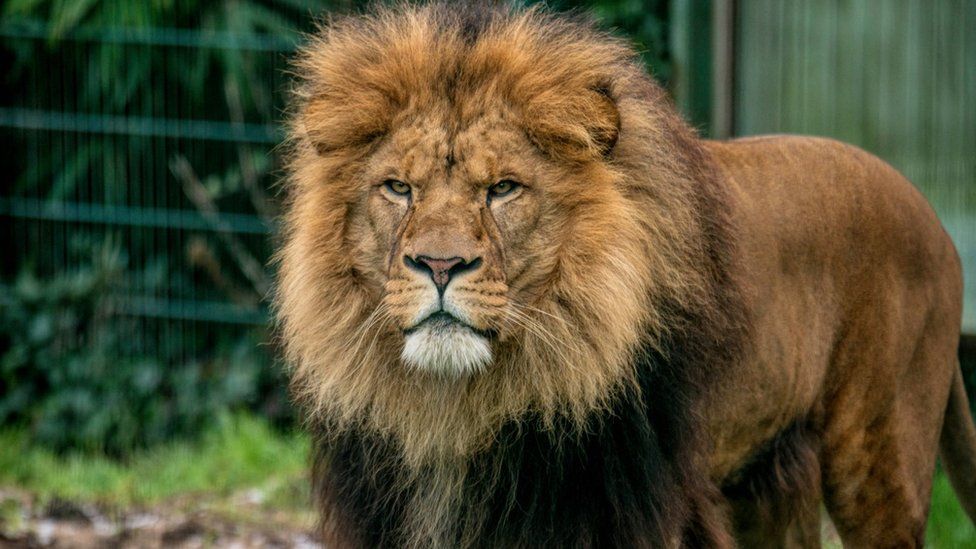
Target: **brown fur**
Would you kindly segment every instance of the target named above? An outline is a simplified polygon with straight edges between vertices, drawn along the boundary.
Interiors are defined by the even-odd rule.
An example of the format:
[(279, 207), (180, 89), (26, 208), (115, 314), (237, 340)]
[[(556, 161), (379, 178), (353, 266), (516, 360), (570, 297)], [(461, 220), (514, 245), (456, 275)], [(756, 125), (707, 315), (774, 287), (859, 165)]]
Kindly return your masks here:
[[(536, 11), (491, 10), (462, 22), (450, 8), (403, 6), (324, 25), (300, 55), (288, 185), (289, 201), (276, 304), (298, 399), (332, 437), (360, 429), (400, 456), (376, 471), (403, 467), (411, 478), (434, 479), (410, 495), (407, 540), (415, 545), (442, 542), (461, 500), (468, 459), (492, 447), (504, 426), (532, 414), (545, 425), (583, 430), (592, 416), (611, 409), (615, 396), (640, 389), (634, 365), (643, 349), (697, 356), (687, 406), (702, 417), (690, 460), (704, 459), (701, 476), (730, 487), (741, 472), (792, 423), (808, 424), (811, 446), (797, 450), (799, 468), (821, 467), (828, 506), (846, 542), (920, 542), (939, 430), (955, 365), (952, 358), (959, 331), (960, 283), (958, 259), (930, 209), (902, 177), (872, 156), (832, 142), (793, 138), (710, 144), (697, 139), (642, 70), (628, 47), (591, 27)], [(492, 334), (493, 363), (471, 376), (444, 376), (407, 367), (400, 362), (404, 329), (410, 328), (429, 288), (400, 259), (413, 253), (481, 260), (478, 270), (452, 285), (473, 327)], [(484, 201), (484, 189), (503, 178), (525, 183), (520, 195), (493, 205)], [(390, 178), (411, 183), (415, 194), (409, 203), (385, 196), (380, 183)], [(780, 478), (817, 478), (819, 471), (786, 470), (794, 461), (771, 461)], [(343, 519), (332, 517), (325, 526), (340, 545), (358, 543), (342, 530)], [(709, 529), (721, 529), (721, 518), (711, 517)]]
[[(799, 419), (807, 421), (819, 444), (819, 465), (826, 506), (845, 543), (854, 546), (921, 546), (943, 417), (960, 432), (972, 433), (972, 419), (953, 414), (950, 422), (945, 410), (955, 410), (966, 397), (960, 391), (950, 400), (949, 390), (959, 372), (956, 358), (961, 318), (961, 276), (958, 256), (930, 207), (908, 181), (880, 160), (852, 147), (828, 140), (794, 137), (763, 137), (707, 145), (731, 196), (732, 215), (738, 226), (738, 266), (754, 329), (749, 356), (717, 391), (708, 411), (713, 443), (712, 467), (715, 478), (726, 479), (749, 461), (756, 448)], [(942, 456), (960, 469), (972, 468), (976, 448), (969, 442)], [(964, 502), (974, 494), (959, 492)]]
[[(649, 303), (657, 295), (689, 300), (705, 285), (696, 265), (702, 228), (693, 206), (689, 178), (672, 151), (676, 136), (660, 135), (659, 128), (671, 124), (684, 133), (658, 91), (637, 74), (630, 49), (599, 34), (572, 39), (538, 28), (536, 11), (524, 13), (480, 40), (475, 50), (467, 53), (463, 35), (435, 32), (431, 12), (418, 8), (396, 18), (391, 13), (368, 20), (340, 21), (325, 29), (305, 51), (298, 68), (307, 78), (300, 94), (307, 99), (296, 122), (287, 246), (281, 251), (280, 309), (298, 396), (316, 411), (336, 415), (346, 421), (363, 421), (400, 439), (409, 458), (418, 461), (431, 454), (466, 454), (489, 443), (499, 424), (530, 409), (582, 419), (632, 376), (624, 367), (645, 326), (662, 333), (667, 327)], [(373, 236), (362, 218), (369, 171), (390, 157), (404, 160), (401, 172), (416, 180), (443, 177), (448, 138), (454, 138), (464, 175), (480, 183), (500, 177), (502, 169), (516, 169), (545, 185), (545, 211), (536, 211), (535, 231), (507, 256), (509, 271), (523, 271), (517, 280), (498, 281), (500, 255), (490, 256), (486, 279), (472, 282), (471, 300), (501, 299), (541, 310), (526, 313), (545, 327), (491, 326), (502, 332), (497, 365), (478, 377), (451, 381), (390, 367), (400, 351), (399, 307), (410, 308), (409, 282), (399, 276), (401, 262), (389, 261), (392, 232)], [(601, 147), (589, 137), (606, 97), (593, 90), (612, 81), (623, 93), (618, 108), (639, 111), (627, 123), (641, 125), (617, 145), (618, 156), (633, 155), (614, 164), (598, 162)], [(477, 213), (447, 211), (439, 222), (459, 227), (462, 220), (477, 219)], [(558, 146), (559, 160), (544, 158), (531, 141)], [(382, 301), (390, 310), (366, 331), (364, 322)], [(627, 178), (621, 169), (644, 171), (654, 186)], [(635, 143), (637, 135), (647, 135), (658, 142)], [(502, 308), (485, 305), (484, 312), (503, 315)], [(451, 82), (452, 93), (430, 84)], [(617, 77), (620, 73), (635, 72), (633, 82)], [(367, 152), (384, 156), (366, 165)], [(457, 81), (458, 64), (464, 62), (464, 78)], [(571, 215), (585, 207), (585, 218)], [(387, 222), (396, 214), (378, 213)]]

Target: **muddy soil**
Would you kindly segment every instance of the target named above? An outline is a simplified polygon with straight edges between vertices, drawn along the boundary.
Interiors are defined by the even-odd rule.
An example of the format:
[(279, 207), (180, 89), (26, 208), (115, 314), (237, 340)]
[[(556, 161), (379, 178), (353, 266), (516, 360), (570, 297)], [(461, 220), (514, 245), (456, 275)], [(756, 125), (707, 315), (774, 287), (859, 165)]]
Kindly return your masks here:
[(227, 501), (214, 501), (186, 499), (144, 509), (106, 509), (93, 504), (82, 504), (58, 500), (39, 503), (26, 494), (0, 489), (0, 548), (166, 548), (170, 547), (191, 548), (217, 547), (224, 548), (286, 548), (309, 549), (321, 547), (313, 539), (311, 531), (312, 518), (307, 514), (284, 513), (263, 508), (250, 493)]

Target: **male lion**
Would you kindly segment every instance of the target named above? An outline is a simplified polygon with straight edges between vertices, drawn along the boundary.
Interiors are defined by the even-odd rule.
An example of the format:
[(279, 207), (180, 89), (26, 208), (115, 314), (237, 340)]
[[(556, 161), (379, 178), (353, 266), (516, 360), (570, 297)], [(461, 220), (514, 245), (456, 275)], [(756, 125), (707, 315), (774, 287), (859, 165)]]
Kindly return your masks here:
[(846, 543), (853, 546), (921, 546), (940, 434), (943, 460), (971, 517), (976, 513), (976, 438), (956, 356), (961, 316), (961, 268), (952, 244), (922, 196), (895, 170), (861, 150), (822, 138), (766, 137), (724, 142), (703, 142), (679, 119), (663, 93), (643, 71), (632, 49), (583, 21), (536, 10), (402, 5), (324, 25), (299, 57), (286, 221), (277, 308), (297, 396), (315, 433), (314, 492), (329, 546), (650, 547), (796, 544), (817, 547), (821, 499)]

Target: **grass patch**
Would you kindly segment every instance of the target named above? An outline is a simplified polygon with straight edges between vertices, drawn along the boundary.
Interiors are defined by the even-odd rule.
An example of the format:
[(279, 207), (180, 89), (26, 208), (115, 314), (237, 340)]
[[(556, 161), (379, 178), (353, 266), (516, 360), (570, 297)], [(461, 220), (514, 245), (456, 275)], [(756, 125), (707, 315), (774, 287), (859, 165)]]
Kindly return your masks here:
[(102, 456), (79, 453), (60, 456), (31, 444), (30, 439), (24, 431), (0, 431), (0, 486), (18, 487), (43, 501), (52, 498), (95, 503), (113, 507), (148, 506), (180, 496), (203, 494), (210, 496), (225, 496), (246, 488), (265, 488), (272, 496), (281, 490), (293, 490), (304, 483), (307, 468), (308, 440), (302, 434), (277, 432), (263, 420), (254, 416), (241, 415), (223, 418), (196, 443), (174, 443), (137, 453), (123, 462)]
[(935, 548), (976, 548), (976, 529), (966, 516), (944, 473), (940, 469), (934, 480), (929, 522), (926, 537), (928, 546)]
[[(41, 502), (57, 499), (96, 504), (122, 510), (132, 507), (150, 507), (180, 499), (196, 503), (204, 499), (210, 502), (210, 508), (228, 520), (239, 523), (267, 521), (267, 515), (255, 514), (239, 503), (241, 496), (256, 490), (260, 495), (259, 507), (287, 517), (278, 522), (305, 524), (310, 513), (307, 473), (308, 438), (300, 433), (283, 433), (272, 428), (261, 418), (247, 415), (222, 418), (198, 443), (169, 444), (136, 454), (124, 462), (100, 456), (80, 453), (61, 456), (33, 445), (24, 431), (0, 431), (0, 486), (23, 490)], [(944, 474), (940, 470), (935, 478), (926, 545), (933, 548), (976, 547), (976, 530), (965, 515)], [(18, 513), (8, 512), (0, 504), (0, 523), (12, 524)]]

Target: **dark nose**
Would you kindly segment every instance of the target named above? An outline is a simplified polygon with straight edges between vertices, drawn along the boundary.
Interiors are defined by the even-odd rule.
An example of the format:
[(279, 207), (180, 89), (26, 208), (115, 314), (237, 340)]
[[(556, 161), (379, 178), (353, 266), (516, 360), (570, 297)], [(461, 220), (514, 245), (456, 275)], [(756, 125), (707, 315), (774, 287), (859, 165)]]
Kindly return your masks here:
[(442, 258), (436, 258), (420, 255), (416, 257), (404, 256), (404, 261), (407, 266), (417, 271), (427, 273), (433, 280), (439, 292), (443, 292), (452, 277), (458, 274), (476, 269), (481, 262), (480, 257), (467, 262), (462, 257)]

